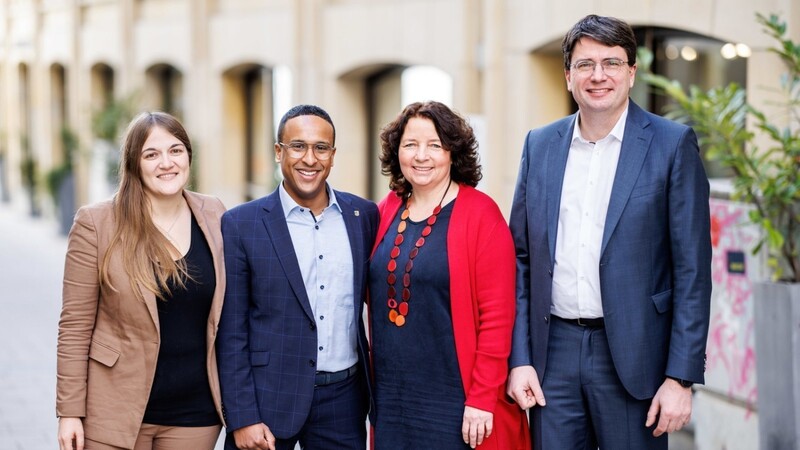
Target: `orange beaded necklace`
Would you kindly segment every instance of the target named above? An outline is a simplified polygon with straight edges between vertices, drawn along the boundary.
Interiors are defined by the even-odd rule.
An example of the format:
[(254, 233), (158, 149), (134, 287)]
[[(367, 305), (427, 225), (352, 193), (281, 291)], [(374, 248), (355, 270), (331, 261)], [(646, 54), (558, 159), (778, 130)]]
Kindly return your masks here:
[(427, 219), (426, 224), (409, 255), (409, 259), (405, 266), (402, 283), (403, 287), (400, 303), (396, 300), (397, 292), (394, 286), (397, 279), (394, 272), (397, 267), (397, 259), (400, 254), (400, 246), (404, 240), (403, 234), (407, 227), (407, 221), (410, 215), (411, 197), (406, 200), (405, 208), (400, 217), (400, 221), (397, 228), (397, 234), (394, 240), (394, 246), (390, 253), (390, 259), (387, 265), (388, 275), (387, 305), (389, 309), (388, 320), (400, 328), (404, 325), (409, 311), (409, 302), (411, 295), (411, 274), (414, 260), (425, 243), (425, 238), (429, 236), (442, 208), (442, 204), (453, 181), (450, 181), (439, 203)]

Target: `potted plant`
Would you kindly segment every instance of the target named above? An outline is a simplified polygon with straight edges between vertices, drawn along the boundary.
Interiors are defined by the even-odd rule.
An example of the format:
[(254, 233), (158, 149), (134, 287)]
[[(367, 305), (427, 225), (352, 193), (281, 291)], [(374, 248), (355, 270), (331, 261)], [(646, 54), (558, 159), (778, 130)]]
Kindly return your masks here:
[(92, 116), (92, 132), (95, 139), (93, 152), (102, 156), (105, 166), (104, 170), (108, 187), (112, 192), (117, 183), (119, 156), (116, 143), (122, 130), (133, 117), (136, 94), (132, 94), (126, 97), (111, 100), (101, 109), (94, 112)]
[(61, 163), (51, 168), (46, 174), (45, 179), (48, 191), (55, 205), (58, 212), (59, 230), (64, 235), (68, 234), (74, 218), (76, 204), (74, 188), (73, 161), (73, 156), (78, 146), (77, 136), (66, 126), (61, 129), (60, 134), (62, 150), (63, 154)]
[(653, 55), (644, 55), (641, 77), (645, 82), (659, 88), (676, 102), (666, 115), (689, 124), (695, 129), (708, 158), (717, 161), (732, 171), (733, 191), (732, 198), (753, 205), (749, 219), (763, 230), (763, 236), (752, 251), (767, 251), (771, 280), (753, 284), (753, 296), (756, 350), (759, 421), (759, 441), (763, 449), (795, 449), (800, 447), (800, 45), (786, 36), (786, 24), (776, 15), (764, 16), (757, 13), (756, 20), (777, 44), (769, 50), (780, 58), (786, 68), (781, 78), (779, 113), (766, 114), (762, 109), (747, 103), (745, 89), (734, 83), (705, 91), (693, 86), (686, 93), (679, 83), (646, 71)]
[(41, 213), (38, 202), (37, 189), (38, 169), (37, 162), (32, 153), (28, 136), (24, 134), (20, 136), (21, 154), (22, 152), (20, 166), (22, 183), (28, 195), (30, 211), (30, 215), (37, 218)]

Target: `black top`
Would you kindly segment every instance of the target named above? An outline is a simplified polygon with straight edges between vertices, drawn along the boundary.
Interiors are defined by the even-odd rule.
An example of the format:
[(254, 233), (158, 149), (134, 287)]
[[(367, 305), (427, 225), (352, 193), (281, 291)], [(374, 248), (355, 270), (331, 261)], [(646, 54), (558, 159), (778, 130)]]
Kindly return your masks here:
[(191, 279), (185, 280), (185, 290), (170, 283), (171, 296), (167, 296), (165, 301), (157, 300), (161, 340), (155, 375), (143, 422), (156, 425), (197, 427), (221, 424), (213, 402), (209, 384), (206, 365), (206, 333), (209, 314), (216, 285), (213, 261), (209, 246), (194, 216), (192, 216), (190, 249), (184, 257)]
[[(415, 259), (411, 275), (409, 309), (405, 324), (400, 328), (389, 321), (387, 299), (387, 266), (395, 237), (401, 209), (377, 249), (370, 264), (370, 299), (376, 407), (375, 449), (468, 449), (461, 436), (465, 397), (456, 354), (451, 312), (448, 264), (447, 234), (454, 201), (442, 208), (432, 231)], [(412, 222), (409, 218), (397, 262), (395, 289), (402, 293), (404, 269), (410, 252), (425, 226), (425, 221)]]

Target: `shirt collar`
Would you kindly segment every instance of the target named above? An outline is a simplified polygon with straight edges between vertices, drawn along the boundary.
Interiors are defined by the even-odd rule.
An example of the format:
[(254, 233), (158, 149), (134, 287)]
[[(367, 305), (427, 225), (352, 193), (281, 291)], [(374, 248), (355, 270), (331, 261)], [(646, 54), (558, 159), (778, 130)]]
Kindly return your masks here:
[[(624, 132), (630, 101), (629, 101), (625, 109), (616, 123), (610, 132), (609, 135), (602, 139), (607, 139), (610, 135), (620, 142), (623, 140)], [(573, 133), (571, 141), (573, 143), (576, 139), (582, 142), (590, 142), (583, 138), (580, 132), (579, 121), (580, 114), (575, 114), (575, 123), (573, 127)]]
[[(288, 194), (282, 182), (280, 182), (278, 190), (285, 218), (288, 217), (293, 210), (298, 209), (308, 210), (308, 208), (300, 205)], [(326, 189), (328, 193), (329, 203), (326, 209), (335, 206), (341, 213), (341, 207), (339, 206), (333, 189), (326, 183)]]

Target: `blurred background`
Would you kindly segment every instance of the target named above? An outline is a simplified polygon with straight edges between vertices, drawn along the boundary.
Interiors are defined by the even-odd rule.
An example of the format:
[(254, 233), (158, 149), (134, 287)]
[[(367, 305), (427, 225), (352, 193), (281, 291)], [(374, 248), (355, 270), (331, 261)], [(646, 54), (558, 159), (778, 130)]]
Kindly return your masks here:
[[(774, 44), (755, 20), (756, 13), (781, 15), (791, 38), (800, 42), (800, 3), (796, 0), (361, 0), (1, 0), (0, 5), (0, 207), (5, 221), (22, 214), (65, 235), (77, 207), (111, 197), (116, 186), (119, 140), (127, 122), (140, 110), (163, 110), (178, 116), (187, 128), (194, 148), (192, 189), (220, 197), (228, 208), (271, 192), (280, 180), (273, 152), (277, 122), (288, 108), (299, 103), (319, 104), (331, 114), (337, 129), (336, 165), (329, 180), (334, 187), (377, 200), (389, 189), (378, 163), (380, 129), (411, 101), (433, 99), (444, 102), (468, 118), (479, 138), (484, 177), (480, 186), (509, 214), (524, 133), (577, 110), (566, 85), (560, 39), (577, 20), (589, 13), (617, 16), (633, 25), (639, 44), (653, 53), (652, 72), (705, 89), (734, 82), (746, 87), (749, 103), (766, 107), (785, 67), (767, 48)], [(766, 278), (764, 259), (748, 251), (759, 231), (746, 223), (747, 206), (729, 200), (726, 169), (708, 162), (715, 197), (711, 205), (716, 224), (714, 292), (706, 385), (696, 387), (692, 444), (703, 449), (755, 449), (759, 446), (751, 283)], [(669, 101), (640, 81), (631, 93), (636, 103), (659, 114)], [(732, 251), (742, 266), (730, 266)], [(0, 412), (10, 408), (0, 397)]]

